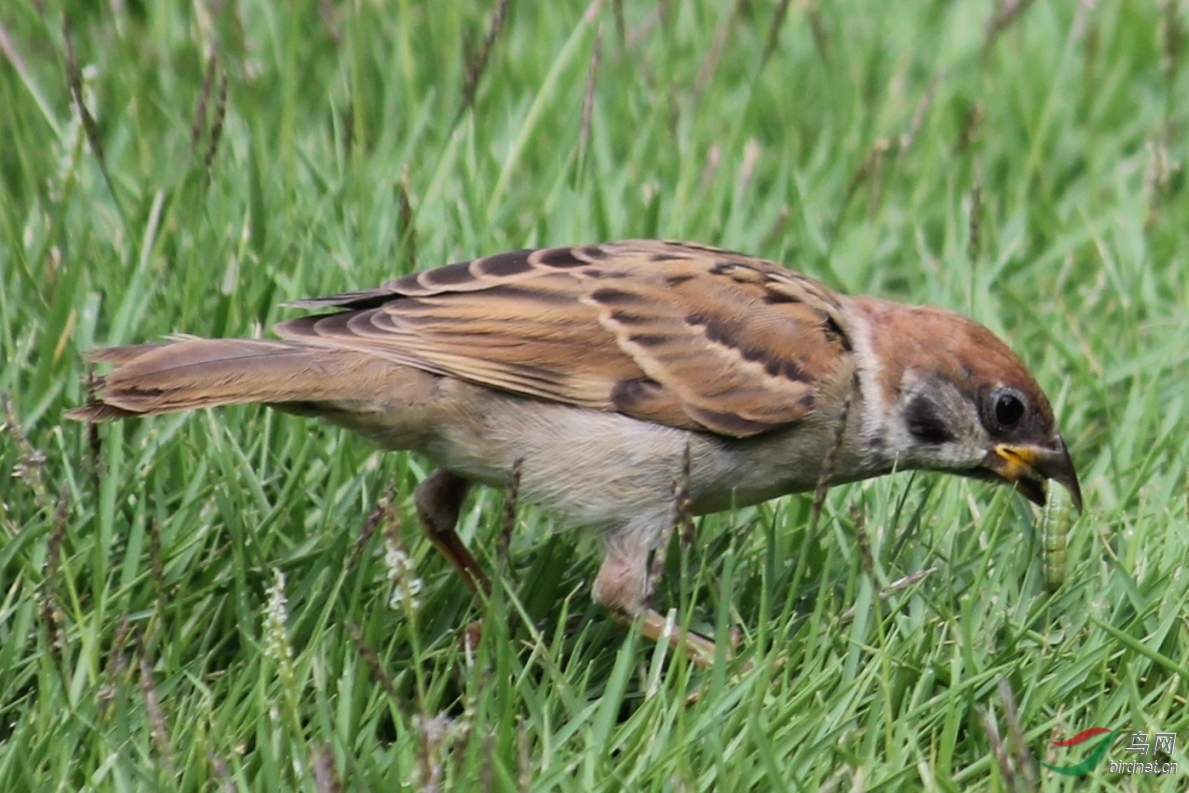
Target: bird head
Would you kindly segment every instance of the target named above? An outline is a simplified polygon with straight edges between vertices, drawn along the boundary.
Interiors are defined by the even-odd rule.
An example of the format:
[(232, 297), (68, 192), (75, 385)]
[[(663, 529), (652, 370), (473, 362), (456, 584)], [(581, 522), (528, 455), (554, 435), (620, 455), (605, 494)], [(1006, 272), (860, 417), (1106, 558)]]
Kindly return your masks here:
[(1077, 510), (1083, 506), (1080, 487), (1071, 456), (1059, 431), (1047, 397), (1023, 363), (1007, 345), (982, 325), (957, 313), (931, 307), (918, 307), (860, 298), (870, 331), (870, 355), (874, 359), (867, 385), (882, 414), (884, 443), (902, 468), (939, 470), (1015, 486), (1027, 499), (1044, 506), (1047, 479), (1066, 487)]

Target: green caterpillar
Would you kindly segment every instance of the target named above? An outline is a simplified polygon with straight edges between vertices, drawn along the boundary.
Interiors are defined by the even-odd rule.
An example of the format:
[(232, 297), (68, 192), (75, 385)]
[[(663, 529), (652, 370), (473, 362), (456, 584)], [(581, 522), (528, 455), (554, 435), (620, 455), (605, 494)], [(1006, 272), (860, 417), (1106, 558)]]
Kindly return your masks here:
[(1052, 593), (1058, 590), (1064, 583), (1066, 575), (1066, 554), (1068, 533), (1074, 521), (1071, 500), (1067, 492), (1060, 488), (1050, 488), (1046, 504), (1042, 511), (1041, 518), (1042, 535), (1044, 550), (1044, 566), (1045, 588), (1047, 592)]

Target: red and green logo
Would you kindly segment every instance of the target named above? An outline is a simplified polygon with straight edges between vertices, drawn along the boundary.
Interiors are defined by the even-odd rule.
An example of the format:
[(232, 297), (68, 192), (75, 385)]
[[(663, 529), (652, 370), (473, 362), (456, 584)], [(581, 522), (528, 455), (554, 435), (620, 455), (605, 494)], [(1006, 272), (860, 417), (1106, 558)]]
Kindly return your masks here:
[(1113, 731), (1103, 727), (1092, 727), (1078, 733), (1069, 739), (1058, 741), (1052, 741), (1053, 745), (1063, 747), (1077, 746), (1084, 743), (1097, 736), (1105, 734), (1093, 747), (1089, 754), (1080, 762), (1072, 765), (1062, 766), (1052, 765), (1039, 761), (1041, 765), (1060, 774), (1073, 776), (1086, 774), (1094, 768), (1102, 759), (1114, 738), (1126, 731), (1122, 730)]

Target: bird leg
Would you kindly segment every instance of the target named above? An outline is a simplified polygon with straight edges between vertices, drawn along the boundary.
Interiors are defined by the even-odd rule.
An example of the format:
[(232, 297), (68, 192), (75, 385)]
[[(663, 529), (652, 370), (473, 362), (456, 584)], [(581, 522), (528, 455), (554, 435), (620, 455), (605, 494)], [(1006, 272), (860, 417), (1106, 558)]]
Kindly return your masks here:
[(647, 586), (648, 577), (646, 563), (649, 545), (636, 537), (611, 534), (605, 542), (605, 556), (593, 586), (593, 597), (619, 619), (629, 622), (640, 619), (643, 636), (654, 641), (666, 641), (674, 648), (684, 645), (690, 659), (702, 667), (712, 666), (716, 654), (715, 643), (710, 639), (695, 632), (678, 630), (671, 622), (658, 612), (646, 606)]
[(457, 534), (456, 527), (463, 501), (469, 488), (467, 480), (445, 469), (438, 469), (422, 482), (414, 491), (414, 500), (423, 533), (452, 565), (472, 592), (489, 594), (491, 590), (490, 582), (481, 566)]
[[(594, 599), (606, 607), (617, 618), (627, 622), (640, 619), (643, 636), (654, 641), (667, 641), (674, 649), (683, 644), (691, 660), (703, 667), (712, 666), (716, 655), (715, 642), (697, 632), (677, 630), (670, 620), (646, 605), (648, 582), (647, 556), (650, 548), (646, 537), (637, 537), (631, 533), (613, 533), (605, 541), (605, 556), (593, 587)], [(469, 488), (467, 480), (445, 469), (438, 469), (421, 483), (414, 492), (414, 500), (423, 533), (457, 571), (469, 588), (476, 593), (491, 594), (490, 580), (478, 562), (459, 537), (455, 529), (463, 501)]]

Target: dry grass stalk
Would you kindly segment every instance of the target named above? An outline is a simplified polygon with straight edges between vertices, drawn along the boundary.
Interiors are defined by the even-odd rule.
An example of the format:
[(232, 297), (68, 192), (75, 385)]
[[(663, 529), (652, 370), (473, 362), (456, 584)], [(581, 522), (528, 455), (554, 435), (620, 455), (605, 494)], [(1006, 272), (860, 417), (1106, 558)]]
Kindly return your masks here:
[(316, 789), (320, 793), (339, 793), (342, 789), (342, 784), (337, 773), (332, 749), (326, 743), (311, 748), (311, 754), (310, 763), (313, 769)]
[(967, 200), (969, 213), (968, 224), (968, 260), (972, 269), (976, 266), (981, 256), (982, 241), (981, 226), (982, 200), (982, 179), (981, 170), (976, 164), (974, 177), (970, 193)]
[(998, 39), (1007, 30), (1017, 21), (1025, 10), (1032, 4), (1034, 0), (998, 0), (996, 12), (987, 23), (985, 31), (981, 59), (985, 62)]
[(216, 72), (216, 60), (213, 53), (208, 58), (203, 83), (196, 106), (191, 128), (191, 143), (193, 151), (198, 152), (200, 143), (206, 131), (209, 100), (214, 86), (214, 79)]
[(209, 142), (204, 159), (204, 184), (209, 185), (211, 177), (211, 169), (219, 148), (225, 120), (228, 94), (228, 79), (225, 73), (220, 77), (220, 86), (212, 122)]
[(502, 566), (506, 563), (513, 532), (515, 527), (522, 473), (523, 458), (517, 458), (514, 462), (508, 479), (502, 513), (500, 529), (497, 539), (496, 549), (498, 563)]
[(403, 263), (408, 273), (417, 269), (417, 238), (415, 224), (415, 213), (412, 203), (409, 185), (409, 170), (407, 162), (402, 168), (398, 200), (399, 207), (400, 235), (402, 241)]
[(778, 45), (780, 31), (787, 16), (790, 0), (780, 0), (774, 11), (768, 27), (764, 50), (761, 57), (761, 65), (766, 64)]
[(478, 85), (488, 65), (492, 51), (504, 26), (509, 5), (509, 0), (499, 0), (491, 18), (486, 35), (478, 50), (468, 55), (466, 74), (462, 94), (462, 112), (471, 108), (475, 99)]
[(380, 684), (399, 714), (407, 719), (408, 713), (403, 699), (396, 688), (394, 682), (376, 653), (365, 641), (362, 631), (358, 625), (351, 622), (348, 626), (348, 633), (358, 652), (370, 669), (372, 674)]
[(602, 35), (601, 30), (596, 37), (589, 64), (583, 105), (582, 120), (579, 142), (579, 168), (584, 165), (590, 138), (598, 71), (600, 66), (602, 46)]
[(174, 775), (172, 755), (168, 731), (159, 694), (155, 684), (152, 665), (143, 641), (138, 654), (141, 686), (150, 723), (150, 732), (152, 741), (160, 757), (161, 763), (167, 775), (172, 778)]
[(69, 90), (90, 146), (105, 173), (106, 169), (105, 155), (99, 133), (96, 120), (84, 101), (82, 72), (78, 64), (66, 15), (62, 14), (62, 33), (65, 46), (67, 83)]

